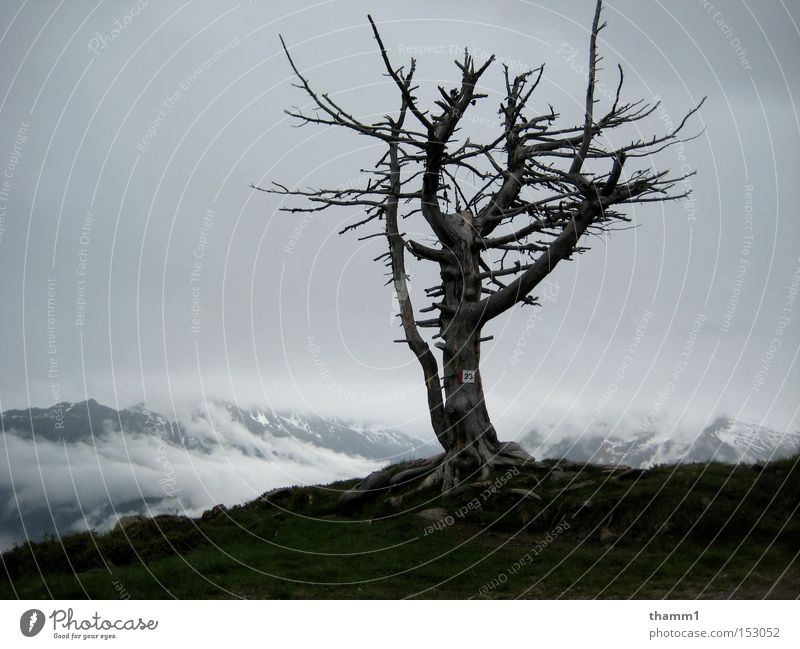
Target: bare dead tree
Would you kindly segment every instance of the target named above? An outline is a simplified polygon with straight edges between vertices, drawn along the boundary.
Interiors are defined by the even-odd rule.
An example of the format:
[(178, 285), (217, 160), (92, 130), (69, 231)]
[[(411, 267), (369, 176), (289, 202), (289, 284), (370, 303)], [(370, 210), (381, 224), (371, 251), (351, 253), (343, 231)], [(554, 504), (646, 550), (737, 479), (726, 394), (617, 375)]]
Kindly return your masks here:
[[(628, 204), (671, 201), (687, 196), (682, 183), (695, 172), (675, 175), (645, 166), (630, 168), (632, 160), (643, 160), (681, 141), (685, 124), (700, 108), (702, 101), (670, 132), (611, 148), (607, 133), (652, 116), (660, 103), (622, 100), (623, 74), (621, 66), (614, 101), (602, 114), (596, 114), (595, 80), (598, 69), (597, 38), (606, 23), (601, 23), (602, 2), (598, 0), (591, 29), (584, 123), (563, 127), (551, 106), (544, 114), (530, 115), (528, 105), (541, 80), (544, 67), (512, 76), (504, 65), (505, 95), (499, 109), (502, 126), (494, 140), (481, 144), (459, 137), (459, 126), (466, 112), (485, 95), (478, 92), (479, 81), (493, 61), (493, 56), (478, 68), (468, 50), (456, 65), (460, 71), (460, 84), (453, 88), (441, 87), (433, 112), (420, 107), (414, 83), (415, 60), (406, 68), (393, 65), (373, 19), (368, 17), (384, 66), (398, 93), (398, 112), (371, 123), (363, 122), (327, 94), (315, 91), (280, 39), (298, 83), (314, 107), (310, 113), (297, 109), (285, 111), (304, 125), (339, 126), (382, 143), (386, 149), (363, 187), (348, 189), (292, 189), (277, 183), (259, 190), (303, 199), (303, 203), (282, 209), (291, 213), (313, 212), (339, 206), (358, 209), (360, 217), (340, 233), (379, 223), (380, 231), (366, 236), (384, 236), (389, 250), (375, 260), (386, 262), (398, 300), (403, 339), (420, 363), (424, 377), (432, 427), (445, 451), (414, 472), (429, 472), (421, 486), (441, 485), (447, 491), (467, 479), (486, 478), (493, 468), (524, 463), (532, 459), (517, 443), (500, 443), (486, 408), (480, 370), (481, 333), (488, 322), (518, 305), (537, 305), (533, 291), (562, 261), (588, 249), (581, 243), (587, 234), (608, 233), (631, 219), (618, 209)], [(420, 310), (433, 317), (419, 318), (410, 298), (405, 253), (415, 259), (437, 265), (442, 282), (425, 290), (430, 303)], [(412, 240), (401, 231), (399, 219), (421, 213), (434, 243)], [(434, 347), (442, 351), (442, 376), (435, 353), (419, 330), (433, 328)]]

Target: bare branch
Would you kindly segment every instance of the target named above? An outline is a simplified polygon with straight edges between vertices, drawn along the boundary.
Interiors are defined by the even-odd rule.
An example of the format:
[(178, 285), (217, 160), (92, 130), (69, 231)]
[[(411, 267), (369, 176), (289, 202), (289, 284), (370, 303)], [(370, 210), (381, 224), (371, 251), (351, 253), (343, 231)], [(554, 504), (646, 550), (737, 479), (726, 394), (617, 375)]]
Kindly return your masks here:
[[(409, 309), (404, 318), (405, 337), (421, 361), (430, 350), (417, 332), (419, 327), (441, 328), (437, 336), (447, 341), (449, 322), (477, 313), (477, 327), (516, 304), (536, 303), (529, 293), (562, 261), (588, 248), (579, 244), (582, 236), (618, 230), (615, 224), (630, 221), (615, 205), (678, 200), (688, 195), (681, 185), (693, 172), (670, 178), (666, 171), (639, 169), (625, 173), (626, 160), (646, 157), (698, 136), (681, 138), (684, 127), (706, 100), (701, 100), (670, 132), (610, 148), (599, 136), (608, 129), (618, 129), (652, 116), (661, 102), (623, 101), (624, 73), (621, 66), (612, 102), (600, 119), (595, 117), (595, 85), (599, 69), (598, 36), (606, 24), (601, 21), (602, 1), (597, 1), (592, 22), (583, 124), (559, 125), (560, 116), (553, 108), (531, 115), (527, 105), (543, 77), (544, 66), (512, 76), (504, 65), (505, 96), (500, 104), (501, 128), (486, 144), (460, 138), (463, 116), (482, 95), (476, 86), (494, 58), (477, 67), (468, 50), (456, 63), (461, 79), (454, 88), (439, 86), (433, 113), (420, 107), (412, 82), (417, 64), (412, 57), (408, 72), (393, 66), (374, 19), (369, 22), (388, 76), (399, 91), (401, 106), (398, 118), (388, 115), (375, 124), (364, 124), (327, 95), (314, 92), (283, 45), (300, 87), (310, 97), (318, 115), (291, 112), (304, 123), (341, 126), (387, 143), (387, 149), (364, 187), (331, 189), (290, 189), (281, 185), (256, 190), (304, 199), (305, 206), (280, 208), (289, 212), (313, 212), (332, 207), (358, 208), (363, 216), (342, 233), (381, 219), (386, 220), (386, 232), (365, 235), (362, 240), (386, 236), (390, 251), (376, 260), (390, 259), (395, 290)], [(407, 294), (404, 254), (406, 250), (417, 260), (439, 264), (442, 283), (425, 291), (435, 301), (421, 311), (439, 311), (439, 318), (415, 320)], [(407, 239), (398, 231), (397, 220), (419, 212), (431, 229), (435, 243), (428, 245)], [(492, 249), (502, 253), (494, 268), (489, 267), (481, 256)], [(404, 127), (408, 113), (422, 126), (422, 132)], [(502, 283), (501, 277), (514, 277), (509, 284)]]
[(586, 93), (585, 114), (585, 122), (580, 146), (570, 168), (570, 174), (576, 174), (580, 172), (591, 141), (594, 135), (593, 130), (594, 94), (597, 58), (596, 53), (597, 35), (604, 25), (600, 25), (600, 17), (602, 6), (602, 0), (597, 0), (590, 39), (588, 80)]

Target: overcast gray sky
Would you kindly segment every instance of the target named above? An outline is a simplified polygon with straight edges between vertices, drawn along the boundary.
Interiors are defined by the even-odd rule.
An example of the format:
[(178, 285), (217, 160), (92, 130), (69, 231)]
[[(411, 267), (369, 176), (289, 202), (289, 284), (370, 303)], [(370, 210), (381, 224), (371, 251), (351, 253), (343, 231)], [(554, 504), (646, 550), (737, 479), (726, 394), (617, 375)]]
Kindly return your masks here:
[[(307, 102), (292, 82), (277, 36), (281, 32), (301, 69), (357, 116), (395, 110), (398, 99), (385, 79), (365, 15), (370, 10), (397, 65), (416, 54), (421, 97), (432, 99), (436, 83), (456, 80), (453, 60), (465, 45), (480, 59), (493, 52), (515, 71), (547, 64), (533, 107), (555, 106), (566, 122), (579, 119), (593, 1), (554, 1), (250, 2), (193, 1), (7, 1), (2, 15), (0, 125), (0, 289), (2, 354), (0, 396), (2, 409), (92, 398), (121, 407), (145, 399), (155, 408), (212, 397), (384, 422), (429, 436), (420, 372), (407, 347), (390, 343), (398, 336), (391, 295), (374, 257), (383, 252), (381, 240), (335, 235), (354, 214), (346, 209), (305, 219), (276, 212), (280, 199), (248, 190), (248, 183), (351, 185), (383, 153), (365, 139), (323, 129), (296, 129), (282, 109)], [(693, 430), (720, 414), (785, 428), (798, 428), (798, 308), (800, 130), (797, 108), (800, 8), (783, 2), (612, 0), (606, 3), (598, 97), (616, 85), (616, 63), (626, 70), (626, 99), (662, 97), (663, 110), (641, 126), (644, 134), (659, 133), (707, 94), (709, 98), (694, 126), (707, 132), (685, 148), (683, 161), (673, 149), (660, 155), (655, 164), (678, 171), (683, 163), (697, 169), (691, 202), (637, 208), (630, 213), (639, 227), (593, 243), (592, 251), (557, 269), (542, 294), (542, 309), (520, 308), (489, 327), (496, 339), (484, 346), (483, 378), (501, 438), (535, 427), (544, 432), (588, 431), (602, 422), (623, 434), (653, 425), (665, 431)], [(491, 138), (503, 76), (497, 63), (483, 76), (483, 99), (468, 126), (477, 138)], [(427, 271), (413, 268), (412, 288), (421, 295)]]

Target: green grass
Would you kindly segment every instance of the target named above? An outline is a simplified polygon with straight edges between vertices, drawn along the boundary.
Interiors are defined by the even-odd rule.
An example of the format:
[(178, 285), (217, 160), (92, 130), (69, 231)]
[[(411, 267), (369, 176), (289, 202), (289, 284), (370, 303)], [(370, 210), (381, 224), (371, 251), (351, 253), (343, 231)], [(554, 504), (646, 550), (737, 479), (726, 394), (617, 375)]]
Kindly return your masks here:
[[(529, 597), (537, 598), (796, 597), (800, 594), (800, 537), (798, 457), (755, 467), (712, 464), (657, 467), (641, 474), (620, 475), (597, 466), (562, 464), (563, 474), (551, 464), (524, 469), (484, 500), (486, 486), (474, 485), (444, 499), (433, 493), (412, 493), (413, 484), (372, 499), (359, 511), (345, 514), (335, 509), (339, 492), (357, 481), (293, 489), (231, 509), (207, 521), (163, 516), (103, 534), (87, 533), (20, 546), (2, 555), (0, 598), (117, 598), (121, 591), (133, 598), (403, 598), (484, 598)], [(416, 513), (429, 507), (445, 507), (454, 522), (435, 532)], [(530, 487), (542, 499), (524, 498), (510, 490)], [(454, 514), (476, 499), (482, 504), (461, 517)], [(402, 506), (392, 506), (384, 496), (404, 495)], [(570, 487), (588, 481), (592, 483), (574, 490)]]

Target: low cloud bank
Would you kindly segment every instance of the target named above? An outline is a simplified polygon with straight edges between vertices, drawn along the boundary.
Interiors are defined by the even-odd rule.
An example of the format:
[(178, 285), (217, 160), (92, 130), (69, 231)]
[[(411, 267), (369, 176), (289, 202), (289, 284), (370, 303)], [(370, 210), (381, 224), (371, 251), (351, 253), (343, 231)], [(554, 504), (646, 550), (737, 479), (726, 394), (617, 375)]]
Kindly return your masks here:
[(70, 443), (27, 438), (10, 433), (3, 435), (6, 460), (0, 474), (0, 550), (29, 538), (38, 540), (45, 534), (59, 535), (87, 529), (109, 530), (121, 516), (137, 513), (149, 515), (172, 513), (195, 515), (216, 504), (232, 505), (253, 499), (272, 488), (289, 485), (316, 484), (365, 475), (379, 467), (382, 462), (349, 456), (287, 438), (260, 438), (232, 419), (224, 408), (208, 404), (202, 411), (181, 413), (179, 420), (188, 437), (185, 444), (147, 429), (118, 432), (108, 425), (101, 434)]

